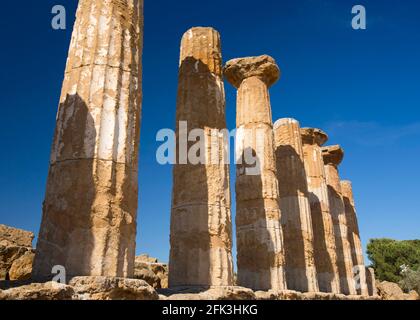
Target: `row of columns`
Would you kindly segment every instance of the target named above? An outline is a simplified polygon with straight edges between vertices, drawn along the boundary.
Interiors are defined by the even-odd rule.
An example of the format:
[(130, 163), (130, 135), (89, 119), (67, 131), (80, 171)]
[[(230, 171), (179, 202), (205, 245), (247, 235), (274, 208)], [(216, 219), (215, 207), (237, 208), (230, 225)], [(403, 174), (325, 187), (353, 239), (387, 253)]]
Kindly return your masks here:
[[(188, 134), (179, 122), (186, 122), (190, 128), (203, 130), (206, 147), (203, 163), (175, 165), (173, 172), (174, 184), (172, 198), (169, 279), (170, 287), (197, 286), (230, 286), (234, 284), (230, 183), (225, 136), (218, 134), (214, 140), (214, 131), (226, 129), (224, 77), (238, 89), (237, 112), (237, 142), (236, 217), (238, 257), (238, 284), (257, 290), (280, 290), (288, 288), (297, 290), (354, 293), (351, 277), (352, 265), (364, 266), (351, 188), (348, 183), (340, 182), (337, 169), (337, 150), (321, 149), (327, 135), (316, 129), (300, 129), (298, 122), (291, 119), (280, 120), (273, 126), (268, 88), (280, 78), (280, 71), (274, 60), (269, 56), (235, 59), (222, 66), (220, 34), (212, 28), (193, 28), (183, 36), (181, 47), (177, 109), (177, 139)], [(105, 276), (132, 277), (134, 272), (137, 200), (138, 152), (141, 106), (143, 18), (143, 0), (126, 0), (123, 7), (118, 1), (80, 0), (69, 52), (56, 126), (41, 227), (39, 235), (33, 273), (35, 279), (50, 278), (54, 266), (64, 266), (68, 276)], [(257, 159), (257, 171), (247, 161), (249, 157)], [(211, 161), (215, 147), (219, 162)], [(363, 278), (364, 267), (360, 267), (359, 274)]]
[[(295, 119), (280, 119), (273, 126), (269, 89), (280, 77), (280, 70), (273, 58), (265, 56), (234, 59), (228, 61), (223, 69), (224, 76), (237, 90), (236, 145), (236, 202), (237, 284), (257, 290), (278, 290), (291, 289), (304, 292), (326, 292), (367, 295), (365, 267), (351, 188), (348, 182), (339, 180), (338, 167), (344, 155), (340, 146), (322, 147), (329, 138), (320, 129), (302, 128)], [(207, 287), (232, 285), (231, 245), (230, 236), (231, 224), (230, 214), (228, 165), (217, 166), (210, 170), (208, 165), (179, 165), (174, 165), (174, 184), (171, 223), (170, 287), (193, 286)], [(224, 129), (226, 124), (221, 58), (220, 35), (212, 28), (193, 28), (184, 35), (181, 46), (181, 58), (178, 93), (177, 122), (186, 121), (194, 128), (211, 128)], [(226, 149), (225, 138), (217, 148)], [(183, 204), (177, 200), (181, 194), (183, 198)], [(212, 146), (206, 137), (206, 146)], [(213, 272), (224, 268), (226, 272)], [(210, 196), (219, 201), (210, 200)], [(251, 157), (252, 166), (248, 161)]]

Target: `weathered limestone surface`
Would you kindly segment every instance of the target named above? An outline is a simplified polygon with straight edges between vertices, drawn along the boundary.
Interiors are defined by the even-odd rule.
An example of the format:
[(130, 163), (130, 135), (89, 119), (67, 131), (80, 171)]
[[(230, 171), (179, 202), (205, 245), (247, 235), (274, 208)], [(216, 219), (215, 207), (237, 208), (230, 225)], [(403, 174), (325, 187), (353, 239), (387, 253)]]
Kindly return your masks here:
[(4, 225), (0, 224), (0, 246), (16, 246), (21, 247), (32, 248), (32, 243), (35, 235), (31, 232), (19, 229), (14, 228)]
[(280, 290), (286, 288), (284, 262), (283, 236), (280, 223), (280, 210), (278, 202), (279, 195), (274, 150), (274, 141), (271, 108), (268, 88), (276, 82), (280, 75), (280, 71), (273, 58), (266, 56), (234, 59), (227, 63), (224, 70), (227, 80), (238, 89), (237, 100), (237, 125), (236, 148), (237, 177), (236, 186), (236, 209), (238, 285), (256, 290)]
[(340, 283), (341, 293), (349, 295), (355, 295), (356, 293), (355, 278), (353, 272), (353, 266), (350, 243), (348, 239), (348, 223), (346, 217), (338, 169), (339, 164), (343, 161), (344, 153), (340, 146), (330, 146), (322, 149), (322, 153), (325, 165), (326, 179), (328, 187), (328, 194), (330, 206), (330, 211), (333, 221), (337, 255), (337, 261)]
[(162, 288), (168, 288), (168, 265), (161, 263), (159, 263), (158, 259), (150, 257), (147, 255), (136, 256), (135, 263), (135, 271), (134, 278), (146, 281), (150, 285), (155, 289)]
[(69, 284), (74, 290), (73, 300), (158, 300), (159, 296), (155, 290), (143, 280), (109, 277), (74, 277)]
[(314, 237), (313, 233), (310, 206), (308, 198), (308, 187), (304, 165), (302, 141), (299, 122), (293, 119), (280, 119), (274, 125), (274, 131), (276, 154), (277, 172), (277, 176), (279, 184), (279, 198), (281, 213), (281, 221), (284, 238), (285, 262), (286, 270), (287, 288), (291, 290), (296, 290), (302, 292), (315, 292), (319, 291), (314, 257)]
[(34, 238), (34, 233), (10, 227), (4, 225), (0, 225), (0, 280), (5, 280), (10, 278), (10, 271), (13, 265), (16, 261), (20, 259), (28, 253), (32, 253), (32, 242)]
[(138, 151), (141, 107), (143, 20), (143, 0), (80, 0), (70, 47), (58, 112), (42, 219), (34, 266), (34, 278), (50, 278), (52, 266), (64, 265), (68, 276), (114, 276), (133, 277), (134, 267), (137, 203)]
[(324, 164), (321, 151), (321, 147), (328, 139), (327, 135), (322, 131), (318, 129), (308, 128), (304, 128), (300, 130), (302, 135), (304, 164), (307, 177), (309, 196), (314, 237), (314, 254), (319, 288), (321, 292), (340, 293), (340, 286), (338, 273), (336, 249), (332, 218), (330, 211)]
[(366, 279), (368, 291), (369, 296), (377, 296), (378, 294), (375, 272), (373, 268), (366, 268)]
[(10, 268), (9, 273), (9, 277), (11, 281), (21, 281), (28, 280), (31, 278), (32, 272), (33, 262), (35, 254), (35, 250), (30, 250), (26, 251), (24, 255), (23, 255), (13, 262)]
[[(212, 28), (199, 27), (190, 29), (183, 36), (181, 46), (177, 109), (177, 140), (187, 140), (185, 131), (180, 128), (180, 121), (187, 122), (189, 130), (204, 129), (206, 149), (203, 163), (180, 164), (182, 155), (179, 151), (179, 163), (174, 166), (173, 175), (174, 184), (173, 188), (171, 222), (171, 246), (169, 268), (169, 287), (196, 286), (227, 286), (233, 284), (232, 239), (231, 205), (229, 179), (229, 167), (225, 152), (226, 141), (223, 136), (216, 135), (216, 142), (212, 137), (213, 131), (226, 129), (225, 105), (225, 95), (222, 74), (222, 63), (220, 34)], [(218, 153), (217, 161), (211, 156), (214, 152)]]
[(383, 300), (416, 300), (414, 301), (420, 300), (420, 296), (419, 295), (416, 291), (412, 291), (408, 294), (403, 292), (403, 291), (398, 284), (385, 281), (378, 283), (377, 287), (379, 294)]
[(222, 287), (218, 287), (206, 288), (181, 288), (177, 290), (159, 290), (160, 296), (160, 300), (168, 300), (172, 301), (181, 300), (195, 300), (193, 301), (202, 300), (255, 300), (255, 293), (251, 289), (235, 286)]
[(356, 289), (358, 294), (363, 295), (369, 295), (368, 289), (366, 281), (366, 270), (363, 253), (363, 249), (361, 241), (359, 228), (355, 206), (355, 203), (353, 194), (352, 183), (349, 181), (340, 181), (341, 188), (344, 204), (348, 230), (348, 239), (350, 243), (352, 259), (353, 269), (354, 273), (358, 275), (358, 279), (356, 281)]
[(3, 300), (158, 300), (159, 297), (156, 291), (144, 281), (140, 280), (123, 278), (107, 277), (97, 276), (99, 277), (90, 276), (92, 277), (75, 277), (70, 281), (69, 285), (60, 284), (55, 282), (39, 283), (34, 283), (11, 288), (5, 291), (0, 290), (0, 301)]
[(61, 284), (54, 282), (48, 282), (46, 283), (35, 283), (17, 287), (2, 291), (0, 289), (0, 301), (5, 300), (40, 300), (44, 301), (49, 300), (72, 300), (74, 295), (74, 291), (72, 287), (67, 285)]
[(274, 301), (281, 300), (341, 300), (347, 301), (380, 300), (380, 297), (354, 296), (348, 296), (341, 294), (314, 292), (303, 293), (290, 290), (283, 290), (277, 291), (273, 290), (267, 291), (255, 291), (241, 287), (220, 287), (202, 291), (197, 291), (187, 290), (176, 292), (168, 290), (159, 290), (160, 294), (160, 300), (174, 301), (175, 300), (245, 300), (249, 301), (254, 300), (270, 300)]

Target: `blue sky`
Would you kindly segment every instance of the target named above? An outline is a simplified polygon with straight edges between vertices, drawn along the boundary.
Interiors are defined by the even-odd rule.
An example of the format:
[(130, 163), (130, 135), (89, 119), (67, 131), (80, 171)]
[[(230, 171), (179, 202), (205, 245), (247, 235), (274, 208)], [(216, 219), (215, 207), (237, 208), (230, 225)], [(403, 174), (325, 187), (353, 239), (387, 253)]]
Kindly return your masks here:
[[(341, 168), (342, 178), (353, 182), (361, 232), (364, 244), (371, 238), (384, 237), (399, 239), (420, 238), (420, 211), (418, 201), (420, 197), (420, 83), (420, 3), (416, 1), (369, 0), (361, 2), (345, 0), (302, 0), (264, 1), (236, 0), (224, 1), (218, 0), (206, 1), (190, 0), (174, 1), (146, 0), (145, 14), (144, 85), (143, 117), (141, 133), (139, 210), (137, 246), (138, 253), (146, 252), (164, 261), (168, 261), (171, 193), (171, 166), (159, 166), (155, 159), (157, 131), (163, 128), (174, 128), (179, 44), (182, 34), (191, 26), (213, 26), (221, 33), (224, 60), (244, 56), (268, 54), (276, 59), (282, 70), (283, 77), (271, 90), (273, 118), (294, 117), (303, 125), (323, 128), (330, 136), (330, 144), (342, 144), (347, 154)], [(0, 87), (2, 154), (0, 158), (0, 223), (38, 232), (44, 195), (55, 118), (77, 0), (34, 1), (26, 0), (17, 3), (3, 2), (0, 17), (1, 60)], [(67, 31), (56, 31), (51, 28), (51, 8), (56, 4), (64, 4), (67, 10)], [(367, 30), (357, 32), (351, 28), (351, 8), (357, 4), (364, 4), (367, 10)], [(235, 128), (235, 89), (226, 83), (228, 127)]]

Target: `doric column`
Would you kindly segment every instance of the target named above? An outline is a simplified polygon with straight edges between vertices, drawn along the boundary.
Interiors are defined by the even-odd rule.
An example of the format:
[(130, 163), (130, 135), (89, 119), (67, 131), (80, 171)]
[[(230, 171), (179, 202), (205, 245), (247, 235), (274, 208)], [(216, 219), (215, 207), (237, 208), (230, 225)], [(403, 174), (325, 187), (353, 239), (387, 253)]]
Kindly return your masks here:
[(34, 278), (50, 278), (53, 266), (60, 265), (66, 268), (67, 276), (112, 276), (133, 277), (134, 268), (138, 183), (138, 152), (141, 105), (141, 64), (143, 33), (143, 1), (127, 0), (121, 6), (121, 1), (109, 0), (80, 0), (78, 6), (58, 112), (42, 219), (33, 271)]
[(284, 237), (285, 262), (287, 285), (287, 289), (305, 292), (317, 292), (319, 291), (314, 258), (314, 240), (310, 207), (308, 196), (308, 188), (305, 168), (304, 165), (302, 141), (299, 122), (294, 119), (280, 119), (274, 125), (275, 148), (276, 152), (277, 175), (279, 186), (279, 199), (281, 214), (281, 223)]
[(331, 146), (329, 147), (322, 148), (322, 153), (325, 165), (326, 179), (328, 187), (328, 194), (330, 206), (330, 210), (333, 220), (335, 238), (337, 253), (337, 262), (340, 280), (341, 293), (349, 295), (353, 295), (357, 294), (355, 284), (355, 278), (353, 275), (353, 267), (350, 243), (348, 240), (348, 227), (342, 193), (338, 169), (339, 164), (343, 161), (344, 153), (340, 146)]
[[(179, 141), (179, 159), (173, 170), (173, 193), (171, 219), (171, 246), (169, 268), (169, 287), (194, 286), (228, 286), (233, 284), (231, 205), (229, 179), (229, 167), (225, 152), (226, 140), (218, 130), (226, 129), (225, 108), (225, 96), (222, 72), (221, 42), (219, 33), (211, 28), (192, 28), (184, 34), (181, 45), (178, 94), (176, 118), (177, 124), (177, 141)], [(192, 132), (198, 129), (202, 132), (205, 146), (203, 161), (196, 163), (184, 157), (181, 146), (184, 142), (191, 147), (192, 143), (187, 140), (187, 130), (182, 123)]]
[(284, 265), (283, 237), (280, 222), (280, 213), (278, 201), (278, 186), (276, 171), (273, 130), (270, 101), (268, 88), (279, 79), (280, 71), (273, 58), (265, 56), (236, 59), (229, 61), (225, 67), (225, 75), (228, 81), (238, 89), (237, 98), (237, 124), (236, 147), (237, 178), (236, 185), (236, 210), (238, 281), (239, 285), (257, 290), (280, 290), (286, 288)]
[(358, 294), (366, 296), (368, 295), (368, 291), (366, 283), (366, 270), (363, 253), (363, 249), (361, 241), (359, 228), (354, 199), (352, 185), (351, 181), (340, 181), (341, 187), (344, 204), (348, 230), (348, 239), (350, 244), (353, 267), (353, 273), (355, 274), (356, 282), (356, 289)]
[(314, 254), (319, 288), (321, 292), (325, 292), (340, 293), (340, 286), (338, 274), (336, 247), (332, 219), (330, 212), (328, 194), (328, 188), (326, 182), (324, 164), (322, 156), (321, 147), (328, 139), (327, 135), (322, 131), (318, 129), (308, 128), (301, 129), (302, 136), (304, 164), (307, 178), (314, 238)]
[(366, 268), (366, 278), (368, 291), (368, 295), (371, 296), (378, 296), (378, 292), (376, 284), (376, 279), (375, 272), (373, 268)]

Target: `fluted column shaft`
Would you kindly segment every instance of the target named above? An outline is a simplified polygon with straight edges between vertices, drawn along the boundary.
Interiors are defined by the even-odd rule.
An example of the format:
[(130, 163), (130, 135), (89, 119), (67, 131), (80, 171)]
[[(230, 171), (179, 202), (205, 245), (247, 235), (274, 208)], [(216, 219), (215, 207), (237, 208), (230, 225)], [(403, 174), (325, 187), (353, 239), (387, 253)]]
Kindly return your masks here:
[(78, 7), (66, 68), (58, 112), (42, 219), (33, 271), (34, 278), (49, 278), (55, 264), (66, 267), (67, 276), (114, 276), (129, 277), (134, 275), (134, 265), (137, 206), (138, 152), (141, 104), (141, 64), (143, 33), (143, 1), (131, 0), (120, 1), (114, 0), (80, 0)]
[(354, 272), (358, 278), (356, 281), (356, 289), (358, 294), (366, 296), (368, 295), (368, 291), (366, 281), (366, 270), (363, 253), (363, 249), (361, 241), (360, 234), (353, 193), (352, 185), (350, 181), (340, 181), (347, 223), (348, 237), (351, 249), (352, 260)]
[[(238, 88), (237, 99), (237, 125), (236, 148), (237, 170), (236, 193), (236, 209), (238, 285), (258, 290), (280, 290), (286, 288), (284, 264), (283, 238), (280, 223), (280, 211), (278, 203), (278, 188), (274, 150), (274, 142), (270, 100), (268, 91), (268, 87), (278, 79), (279, 71), (273, 59), (266, 56), (261, 57), (237, 59), (228, 62), (225, 68), (225, 75), (230, 82)], [(254, 163), (248, 161), (252, 156)]]
[(322, 148), (322, 151), (324, 160), (330, 207), (330, 211), (333, 219), (334, 230), (337, 252), (337, 262), (340, 280), (341, 293), (349, 295), (356, 295), (355, 279), (353, 273), (353, 267), (350, 243), (348, 239), (348, 226), (345, 211), (344, 203), (341, 188), (340, 179), (338, 171), (338, 166), (341, 162), (344, 154), (339, 146)]
[(220, 34), (212, 28), (192, 28), (183, 35), (181, 46), (177, 109), (176, 117), (177, 123), (177, 142), (185, 134), (180, 127), (180, 122), (185, 122), (188, 126), (188, 130), (200, 129), (204, 130), (205, 148), (206, 152), (203, 163), (193, 165), (188, 159), (187, 164), (180, 164), (182, 155), (179, 154), (178, 164), (173, 168), (173, 191), (171, 221), (171, 246), (169, 268), (169, 287), (192, 286), (228, 286), (233, 284), (231, 206), (229, 178), (229, 167), (225, 152), (226, 140), (218, 134), (214, 136), (213, 131), (226, 129), (225, 108), (225, 95), (222, 74), (222, 63)]
[(376, 279), (375, 272), (373, 268), (366, 268), (366, 278), (368, 291), (368, 295), (371, 296), (377, 296), (378, 294), (378, 292), (376, 284)]
[(304, 163), (307, 179), (309, 196), (308, 196), (310, 204), (314, 238), (314, 254), (319, 288), (321, 292), (325, 292), (340, 293), (340, 286), (338, 273), (336, 249), (332, 218), (330, 213), (330, 209), (324, 165), (322, 156), (321, 147), (328, 139), (327, 135), (320, 130), (305, 128), (301, 130), (303, 146), (303, 153)]
[(288, 289), (304, 292), (315, 292), (319, 291), (314, 257), (314, 239), (310, 206), (308, 198), (308, 188), (303, 158), (303, 152), (302, 141), (299, 122), (293, 119), (279, 119), (274, 126), (275, 145), (276, 153), (277, 175), (279, 186), (279, 200), (281, 212), (281, 223), (284, 236), (285, 262), (287, 285)]

